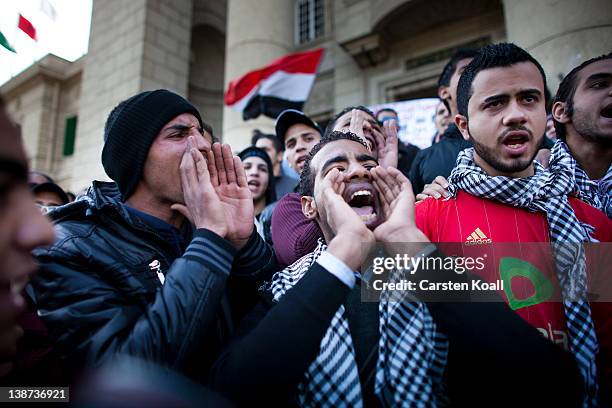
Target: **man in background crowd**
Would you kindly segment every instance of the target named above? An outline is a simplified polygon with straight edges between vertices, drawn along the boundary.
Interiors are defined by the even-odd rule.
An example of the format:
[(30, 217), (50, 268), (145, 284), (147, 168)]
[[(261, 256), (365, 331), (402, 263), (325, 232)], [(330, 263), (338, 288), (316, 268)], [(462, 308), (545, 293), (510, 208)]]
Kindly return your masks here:
[(46, 182), (44, 183), (31, 185), (31, 190), (34, 196), (35, 202), (42, 207), (51, 208), (64, 205), (70, 202), (70, 200), (68, 196), (60, 186), (52, 182)]
[(283, 172), (282, 164), (284, 151), (284, 145), (279, 139), (279, 138), (272, 134), (265, 134), (257, 130), (256, 129), (251, 140), (251, 145), (264, 150), (268, 154), (274, 169), (274, 175), (273, 173), (276, 199), (279, 199), (288, 193), (293, 191), (299, 180), (299, 179), (290, 174)]
[(562, 81), (553, 102), (553, 113), (557, 137), (563, 142), (562, 147), (570, 152), (577, 162), (575, 177), (580, 191), (580, 198), (603, 211), (612, 219), (612, 54), (607, 54), (587, 61), (570, 71)]
[(55, 182), (52, 177), (47, 174), (43, 172), (31, 170), (28, 174), (28, 182), (30, 185), (35, 184), (51, 183), (55, 183)]
[(438, 143), (441, 139), (443, 134), (449, 126), (451, 120), (449, 111), (446, 106), (441, 99), (436, 107), (433, 120), (436, 129), (436, 133), (432, 141), (432, 144)]
[[(319, 125), (314, 121), (302, 112), (292, 109), (288, 109), (280, 113), (276, 120), (275, 127), (275, 132), (277, 137), (283, 144), (285, 148), (285, 157), (291, 168), (299, 175), (302, 171), (305, 160), (310, 150), (320, 139), (323, 133)], [(297, 187), (297, 182), (294, 187)]]
[(462, 72), (476, 54), (476, 50), (468, 49), (459, 49), (445, 66), (438, 80), (438, 95), (450, 113), (451, 123), (441, 137), (441, 141), (418, 153), (412, 165), (409, 175), (415, 194), (421, 193), (427, 184), (432, 183), (437, 176), (448, 177), (454, 167), (459, 152), (472, 145), (465, 140), (453, 122), (457, 112), (457, 85)]
[(248, 187), (251, 192), (253, 199), (255, 222), (256, 229), (260, 236), (270, 243), (272, 242), (270, 230), (270, 219), (266, 219), (264, 224), (261, 215), (265, 208), (276, 201), (272, 164), (266, 151), (251, 145), (238, 154), (243, 164)]

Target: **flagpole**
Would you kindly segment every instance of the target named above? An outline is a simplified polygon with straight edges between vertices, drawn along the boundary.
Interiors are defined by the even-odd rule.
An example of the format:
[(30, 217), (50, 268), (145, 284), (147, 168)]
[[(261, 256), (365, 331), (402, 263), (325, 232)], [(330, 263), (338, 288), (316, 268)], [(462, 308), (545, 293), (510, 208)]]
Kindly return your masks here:
[[(17, 13), (17, 19), (16, 23), (13, 28), (14, 32), (13, 41), (14, 47), (16, 47), (19, 28), (18, 29), (19, 19), (19, 13)], [(14, 72), (15, 64), (11, 62), (10, 69), (10, 76), (11, 80), (15, 75)], [(14, 57), (13, 62), (17, 62), (18, 60), (17, 48), (15, 48), (16, 53)]]

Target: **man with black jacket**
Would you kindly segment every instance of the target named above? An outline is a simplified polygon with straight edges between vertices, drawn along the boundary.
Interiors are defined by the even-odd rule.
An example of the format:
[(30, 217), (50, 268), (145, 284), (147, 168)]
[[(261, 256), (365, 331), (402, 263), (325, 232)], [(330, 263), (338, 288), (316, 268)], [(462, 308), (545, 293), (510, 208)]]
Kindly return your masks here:
[(231, 326), (231, 313), (248, 305), (232, 304), (226, 295), (226, 284), (236, 278), (242, 288), (250, 288), (274, 262), (272, 251), (261, 239), (253, 227), (253, 205), (240, 160), (232, 155), (230, 146), (214, 143), (211, 127), (202, 120), (198, 110), (182, 97), (167, 90), (141, 92), (121, 103), (110, 113), (105, 126), (102, 164), (114, 183), (95, 181), (84, 198), (50, 213), (58, 236), (53, 246), (35, 251), (42, 270), (32, 282), (33, 295), (41, 318), (69, 373), (75, 375), (84, 368), (97, 366), (125, 354), (170, 367), (197, 380), (205, 379), (209, 363), (214, 357), (226, 332)]
[[(511, 311), (501, 299), (490, 303), (432, 303), (397, 301), (364, 302), (360, 299), (362, 275), (357, 272), (377, 240), (385, 243), (410, 243), (405, 253), (409, 256), (442, 256), (415, 225), (414, 198), (408, 180), (397, 169), (380, 167), (362, 141), (351, 133), (333, 132), (312, 149), (301, 176), (302, 209), (306, 217), (316, 220), (325, 235), (316, 249), (273, 277), (262, 293), (262, 300), (240, 325), (235, 338), (224, 351), (212, 370), (212, 386), (240, 404), (266, 404), (316, 406), (435, 406), (450, 404), (454, 406), (509, 406), (526, 402), (535, 406), (546, 403), (573, 406), (578, 399), (578, 374), (571, 356), (553, 345)], [(508, 393), (507, 389), (518, 389), (522, 392)]]
[(454, 117), (458, 114), (456, 99), (458, 81), (464, 68), (469, 64), (476, 54), (476, 50), (468, 49), (459, 49), (445, 66), (439, 78), (438, 85), (438, 95), (445, 105), (450, 113), (451, 123), (441, 137), (440, 142), (420, 151), (416, 156), (412, 164), (409, 175), (415, 194), (422, 192), (426, 184), (432, 183), (438, 175), (447, 178), (454, 167), (459, 152), (466, 148), (471, 147), (471, 143), (464, 139), (454, 123)]

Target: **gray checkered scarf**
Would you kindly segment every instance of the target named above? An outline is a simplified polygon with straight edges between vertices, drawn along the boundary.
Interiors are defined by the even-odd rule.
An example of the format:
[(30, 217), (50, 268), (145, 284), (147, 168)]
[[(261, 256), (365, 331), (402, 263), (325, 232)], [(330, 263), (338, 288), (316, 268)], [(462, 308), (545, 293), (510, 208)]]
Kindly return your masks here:
[(536, 161), (532, 162), (536, 171), (533, 176), (521, 178), (512, 178), (500, 176), (490, 177), (473, 161), (474, 148), (466, 149), (459, 154), (456, 165), (449, 178), (449, 192), (455, 197), (459, 189), (479, 197), (495, 200), (505, 204), (526, 209), (533, 212), (545, 212), (548, 221), (550, 238), (555, 256), (556, 273), (560, 284), (570, 343), (570, 348), (576, 359), (585, 384), (585, 398), (583, 406), (588, 407), (597, 406), (598, 383), (595, 361), (599, 348), (590, 308), (587, 299), (587, 279), (584, 249), (581, 243), (595, 240), (591, 237), (592, 227), (578, 220), (568, 200), (568, 195), (579, 191), (575, 177), (576, 162), (566, 149), (560, 144), (555, 144), (551, 152), (549, 169), (545, 169)]
[[(379, 355), (376, 367), (375, 393), (383, 406), (428, 407), (444, 406), (448, 404), (442, 378), (448, 351), (448, 342), (444, 335), (436, 330), (436, 325), (425, 304), (418, 302), (386, 301), (384, 295), (379, 304)], [(344, 306), (340, 306), (321, 342), (319, 353), (307, 370), (298, 387), (298, 403), (304, 407), (363, 407), (361, 387), (352, 339)], [(316, 249), (282, 271), (275, 274), (265, 289), (271, 291), (273, 299), (277, 301), (300, 280), (327, 247), (321, 239)]]
[[(575, 179), (577, 190), (577, 197), (586, 202), (592, 206), (606, 213), (609, 218), (612, 218), (612, 164), (609, 168), (605, 175), (599, 180), (591, 180), (583, 169), (575, 162)], [(571, 156), (568, 146), (563, 141), (559, 140), (555, 143), (561, 146), (559, 147), (567, 154)]]

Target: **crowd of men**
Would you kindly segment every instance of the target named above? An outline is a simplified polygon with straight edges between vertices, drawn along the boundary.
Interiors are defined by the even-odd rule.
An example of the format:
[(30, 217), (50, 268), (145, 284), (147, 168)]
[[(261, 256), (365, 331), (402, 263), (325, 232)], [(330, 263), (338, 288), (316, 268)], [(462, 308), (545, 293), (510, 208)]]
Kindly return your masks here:
[[(363, 106), (350, 106), (337, 113), (324, 129), (300, 110), (285, 110), (276, 119), (275, 134), (254, 133), (251, 146), (235, 155), (229, 145), (220, 143), (202, 113), (186, 99), (166, 89), (141, 92), (115, 106), (105, 123), (102, 165), (112, 182), (96, 181), (74, 201), (48, 175), (29, 171), (18, 129), (0, 105), (0, 204), (3, 210), (0, 219), (0, 379), (6, 385), (75, 386), (83, 401), (112, 406), (150, 404), (186, 406), (268, 404), (283, 406), (612, 406), (612, 296), (612, 271), (606, 251), (588, 252), (582, 245), (612, 242), (612, 53), (585, 61), (565, 76), (552, 100), (547, 95), (546, 74), (536, 59), (516, 45), (503, 43), (455, 53), (441, 73), (432, 147), (422, 150), (398, 141), (398, 114), (389, 108), (375, 113)], [(489, 251), (493, 267), (463, 274), (434, 267), (426, 279), (498, 280), (508, 256), (492, 245), (513, 242), (525, 262), (542, 277), (536, 287), (511, 281), (485, 301), (471, 302), (463, 295), (436, 302), (417, 289), (399, 299), (384, 292), (375, 302), (362, 299), (372, 280), (365, 267), (372, 251), (426, 258), (446, 258), (449, 243), (457, 243), (467, 251)], [(126, 373), (140, 381), (122, 381)]]

